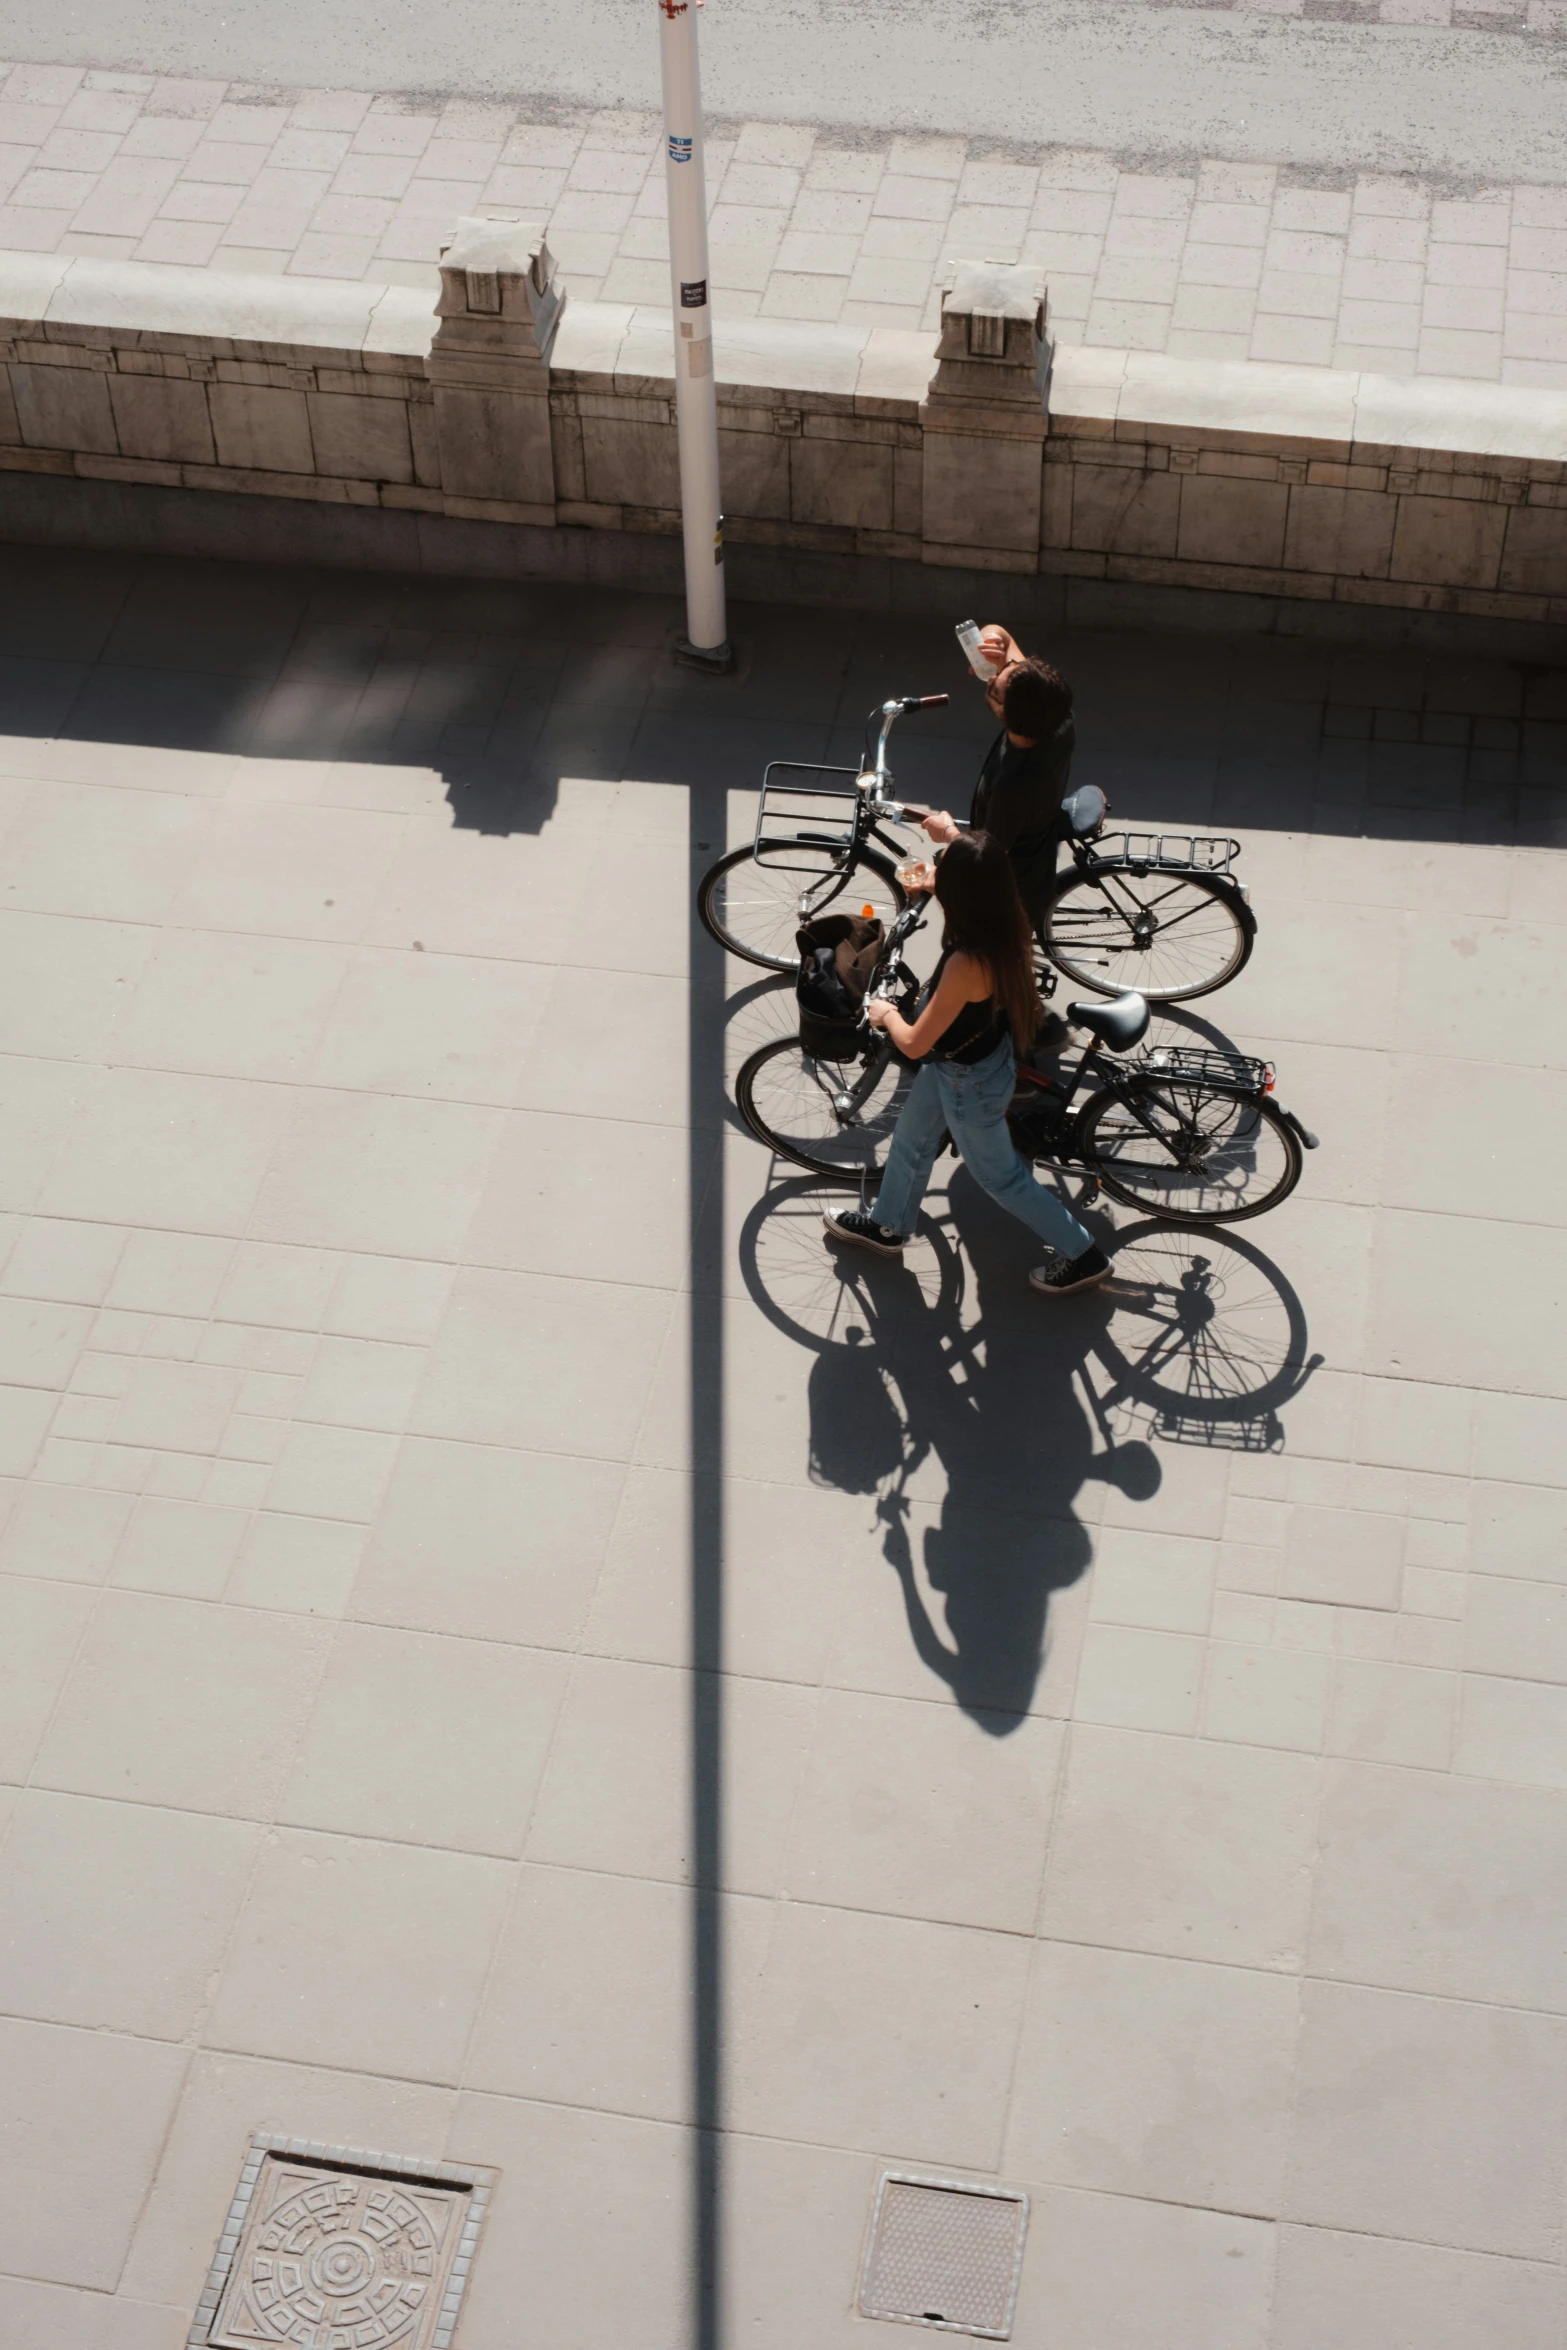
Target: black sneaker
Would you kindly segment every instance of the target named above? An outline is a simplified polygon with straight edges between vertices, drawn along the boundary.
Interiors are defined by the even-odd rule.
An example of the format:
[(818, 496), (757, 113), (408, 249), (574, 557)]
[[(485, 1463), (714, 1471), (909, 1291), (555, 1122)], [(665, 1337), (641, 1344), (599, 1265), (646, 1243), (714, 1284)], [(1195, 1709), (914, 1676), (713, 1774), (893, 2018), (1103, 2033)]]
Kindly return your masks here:
[(1108, 1277), (1112, 1269), (1110, 1261), (1097, 1245), (1091, 1245), (1089, 1249), (1073, 1260), (1054, 1252), (1045, 1263), (1029, 1274), (1030, 1285), (1041, 1294), (1058, 1297), (1099, 1285)]
[(877, 1223), (873, 1217), (861, 1210), (824, 1214), (824, 1226), (831, 1237), (864, 1247), (884, 1256), (895, 1258), (900, 1257), (905, 1244), (903, 1236)]

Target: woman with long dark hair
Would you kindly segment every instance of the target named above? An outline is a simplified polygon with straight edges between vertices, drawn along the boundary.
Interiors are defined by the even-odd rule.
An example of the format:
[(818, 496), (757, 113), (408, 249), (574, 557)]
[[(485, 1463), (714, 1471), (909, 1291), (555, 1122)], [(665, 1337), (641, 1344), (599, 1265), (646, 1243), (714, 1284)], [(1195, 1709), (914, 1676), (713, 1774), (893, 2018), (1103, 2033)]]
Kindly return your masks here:
[(909, 1023), (886, 1001), (872, 1001), (866, 1013), (908, 1059), (923, 1061), (897, 1123), (877, 1198), (870, 1209), (826, 1215), (829, 1234), (888, 1256), (898, 1256), (915, 1226), (921, 1200), (946, 1133), (982, 1187), (1048, 1244), (1048, 1260), (1029, 1275), (1033, 1288), (1053, 1297), (1094, 1286), (1109, 1275), (1109, 1260), (1052, 1191), (1039, 1183), (1013, 1143), (1005, 1120), (1015, 1081), (1015, 1055), (1030, 1045), (1042, 1019), (1032, 963), (1030, 928), (1004, 847), (983, 831), (957, 835), (935, 865), (933, 889), (944, 916), (943, 953), (914, 1021)]

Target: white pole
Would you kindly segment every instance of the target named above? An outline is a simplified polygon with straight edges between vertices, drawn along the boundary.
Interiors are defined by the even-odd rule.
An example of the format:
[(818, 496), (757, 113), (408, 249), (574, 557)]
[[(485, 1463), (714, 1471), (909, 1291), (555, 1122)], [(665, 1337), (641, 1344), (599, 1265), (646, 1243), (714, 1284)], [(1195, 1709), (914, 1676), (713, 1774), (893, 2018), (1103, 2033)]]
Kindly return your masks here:
[(678, 651), (685, 659), (704, 667), (727, 669), (732, 661), (727, 635), (715, 385), (711, 325), (706, 200), (696, 26), (690, 0), (657, 0), (659, 11), (675, 358), (676, 402), (688, 632)]

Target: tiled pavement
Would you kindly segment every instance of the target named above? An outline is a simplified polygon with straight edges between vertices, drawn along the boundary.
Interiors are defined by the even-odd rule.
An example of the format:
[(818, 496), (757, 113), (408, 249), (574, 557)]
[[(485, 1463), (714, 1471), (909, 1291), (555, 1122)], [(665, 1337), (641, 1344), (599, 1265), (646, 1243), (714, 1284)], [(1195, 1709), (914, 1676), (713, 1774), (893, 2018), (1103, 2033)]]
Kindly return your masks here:
[[(942, 272), (959, 256), (1034, 261), (1047, 273), (1057, 331), (1069, 342), (1401, 374), (1426, 373), (1567, 389), (1567, 187), (1465, 187), (1213, 161), (1163, 169), (1125, 168), (1110, 154), (907, 138), (862, 142), (802, 126), (716, 125), (708, 149), (714, 301), (724, 314), (932, 327)], [(282, 93), (67, 68), (15, 66), (0, 93), (0, 246), (220, 267), (431, 284), (438, 245), (460, 213), (479, 209), (547, 219), (567, 284), (587, 299), (662, 303), (668, 292), (662, 170), (651, 116), (561, 112), (549, 123), (520, 119), (517, 110), (454, 102), (435, 112), (408, 98), (336, 92)]]
[(1233, 9), (1236, 13), (1298, 18), (1311, 22), (1348, 25), (1378, 24), (1437, 30), (1455, 29), (1530, 34), (1554, 39), (1567, 33), (1567, 0), (1118, 0), (1127, 6)]
[[(1034, 2197), (1015, 2339), (1123, 2350), (1560, 2350), (1567, 2173), (1567, 1566), (1561, 1030), (1567, 682), (1499, 662), (1127, 633), (1051, 646), (1080, 685), (1081, 765), (1129, 816), (1237, 826), (1262, 930), (1253, 965), (1204, 1017), (1278, 1057), (1284, 1092), (1324, 1137), (1290, 1203), (1231, 1235), (1160, 1236), (1121, 1213), (1115, 1286), (1054, 1310), (1025, 1289), (1030, 1244), (954, 1173), (906, 1270), (831, 1260), (812, 1199), (726, 1116), (722, 1067), (786, 1016), (778, 994), (692, 936), (689, 890), (768, 756), (847, 754), (863, 708), (893, 686), (959, 685), (944, 624), (757, 609), (737, 615), (749, 671), (723, 684), (672, 673), (666, 604), (8, 552), (0, 572), (0, 2336), (28, 2350), (178, 2350), (253, 2129), (501, 2168), (460, 2345), (690, 2343), (694, 2108), (727, 2121), (709, 2231), (726, 2276), (714, 2344), (821, 2350), (871, 2338), (849, 2307), (879, 2169), (1004, 2178)], [(909, 788), (954, 795), (983, 736), (963, 701), (900, 764)]]

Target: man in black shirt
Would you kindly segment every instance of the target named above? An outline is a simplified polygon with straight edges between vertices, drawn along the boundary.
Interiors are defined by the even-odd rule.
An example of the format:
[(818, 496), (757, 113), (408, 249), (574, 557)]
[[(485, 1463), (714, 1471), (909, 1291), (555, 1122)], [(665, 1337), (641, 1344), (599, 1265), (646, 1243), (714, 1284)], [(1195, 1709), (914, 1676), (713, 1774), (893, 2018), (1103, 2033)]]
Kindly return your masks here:
[[(986, 699), (1002, 725), (982, 764), (971, 808), (970, 825), (986, 830), (1006, 848), (1024, 905), (1036, 930), (1055, 875), (1061, 803), (1067, 792), (1075, 739), (1071, 687), (1045, 661), (1026, 657), (1006, 630), (993, 623), (982, 632), (982, 649), (996, 665)], [(938, 845), (955, 838), (959, 827), (944, 810), (923, 819), (923, 829)]]

